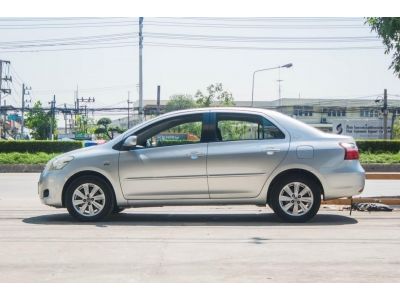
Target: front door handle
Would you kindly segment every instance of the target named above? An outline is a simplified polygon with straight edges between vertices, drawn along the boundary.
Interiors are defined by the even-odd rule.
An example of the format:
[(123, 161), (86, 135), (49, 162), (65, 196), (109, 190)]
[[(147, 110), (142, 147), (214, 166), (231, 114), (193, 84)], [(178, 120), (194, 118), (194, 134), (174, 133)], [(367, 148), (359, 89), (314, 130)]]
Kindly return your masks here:
[(265, 148), (265, 151), (267, 155), (271, 155), (275, 154), (275, 153), (280, 151), (280, 149), (279, 148), (271, 147), (267, 147), (269, 148)]
[(187, 155), (190, 159), (194, 160), (205, 155), (204, 153), (193, 151), (195, 152), (192, 152)]

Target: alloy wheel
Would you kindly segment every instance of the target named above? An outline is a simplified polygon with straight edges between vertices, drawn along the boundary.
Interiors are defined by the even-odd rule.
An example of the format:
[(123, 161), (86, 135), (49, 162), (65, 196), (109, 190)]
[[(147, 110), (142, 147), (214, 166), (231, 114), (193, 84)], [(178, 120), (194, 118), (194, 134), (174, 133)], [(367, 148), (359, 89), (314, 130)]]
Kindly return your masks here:
[(314, 201), (314, 196), (310, 188), (306, 184), (299, 182), (291, 182), (283, 187), (279, 194), (279, 204), (283, 211), (287, 214), (293, 216), (300, 216), (305, 214), (310, 211), (313, 205)]
[(102, 211), (104, 207), (106, 202), (106, 198), (104, 193), (102, 189), (98, 185), (91, 183), (86, 183), (77, 187), (74, 192), (72, 196), (72, 204), (74, 208), (80, 215), (85, 216), (94, 216), (98, 214)]

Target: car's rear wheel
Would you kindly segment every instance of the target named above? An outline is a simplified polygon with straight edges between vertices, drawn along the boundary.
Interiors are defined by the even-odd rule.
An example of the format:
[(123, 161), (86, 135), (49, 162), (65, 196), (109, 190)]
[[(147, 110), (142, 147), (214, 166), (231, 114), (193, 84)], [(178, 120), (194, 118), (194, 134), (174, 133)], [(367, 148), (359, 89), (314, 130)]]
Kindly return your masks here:
[(83, 176), (74, 180), (68, 187), (66, 191), (66, 196), (65, 203), (69, 213), (75, 218), (81, 221), (98, 221), (106, 218), (114, 210), (114, 199), (112, 191), (107, 182), (99, 177), (93, 176)]
[(285, 178), (281, 178), (272, 188), (269, 201), (270, 206), (279, 217), (284, 220), (290, 222), (306, 222), (315, 216), (319, 209), (321, 202), (321, 191), (319, 186), (312, 178), (295, 175), (297, 176), (289, 176)]

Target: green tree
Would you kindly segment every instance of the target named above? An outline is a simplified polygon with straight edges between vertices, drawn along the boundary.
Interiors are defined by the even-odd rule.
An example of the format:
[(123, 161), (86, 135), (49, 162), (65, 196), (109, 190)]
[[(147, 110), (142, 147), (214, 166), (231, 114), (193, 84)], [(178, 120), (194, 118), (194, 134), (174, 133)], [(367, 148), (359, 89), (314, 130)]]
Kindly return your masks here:
[(166, 111), (169, 112), (179, 110), (194, 108), (197, 106), (196, 103), (191, 95), (183, 94), (174, 94), (176, 95), (172, 95), (166, 105)]
[(81, 134), (93, 134), (97, 127), (95, 120), (90, 118), (86, 118), (86, 116), (82, 115), (77, 115), (76, 118), (76, 133)]
[(210, 84), (206, 89), (208, 92), (204, 93), (198, 90), (195, 95), (196, 102), (199, 106), (203, 107), (218, 106), (234, 106), (235, 104), (234, 99), (231, 93), (223, 89), (222, 83)]
[(32, 109), (28, 113), (25, 122), (26, 127), (32, 130), (31, 133), (34, 139), (40, 140), (44, 140), (48, 138), (50, 134), (50, 126), (52, 123), (53, 135), (56, 131), (57, 125), (55, 118), (52, 118), (50, 112), (45, 112), (40, 101), (36, 101)]
[(366, 23), (370, 25), (371, 31), (375, 31), (383, 39), (383, 43), (385, 46), (385, 54), (389, 54), (392, 53), (392, 62), (389, 68), (393, 69), (395, 74), (400, 78), (400, 17), (370, 17), (366, 19)]
[(400, 121), (398, 118), (393, 125), (393, 139), (399, 139), (400, 137)]
[(98, 120), (97, 125), (98, 126), (94, 131), (94, 133), (106, 139), (113, 139), (116, 132), (117, 133), (122, 133), (123, 131), (122, 129), (117, 126), (112, 126), (111, 123), (112, 123), (111, 119), (107, 118), (102, 118)]

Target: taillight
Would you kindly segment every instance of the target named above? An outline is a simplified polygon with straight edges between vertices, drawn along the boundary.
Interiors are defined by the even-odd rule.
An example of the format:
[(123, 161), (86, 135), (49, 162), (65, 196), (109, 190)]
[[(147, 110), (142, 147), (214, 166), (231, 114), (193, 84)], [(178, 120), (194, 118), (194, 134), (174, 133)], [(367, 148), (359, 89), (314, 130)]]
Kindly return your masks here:
[(343, 143), (339, 143), (339, 144), (345, 151), (344, 159), (347, 160), (358, 160), (359, 158), (359, 152), (357, 147), (354, 143), (350, 143), (344, 142)]

